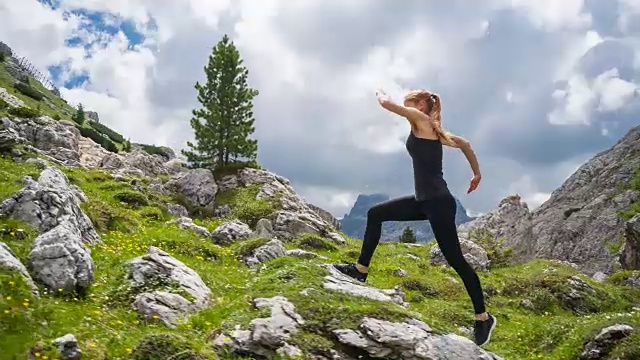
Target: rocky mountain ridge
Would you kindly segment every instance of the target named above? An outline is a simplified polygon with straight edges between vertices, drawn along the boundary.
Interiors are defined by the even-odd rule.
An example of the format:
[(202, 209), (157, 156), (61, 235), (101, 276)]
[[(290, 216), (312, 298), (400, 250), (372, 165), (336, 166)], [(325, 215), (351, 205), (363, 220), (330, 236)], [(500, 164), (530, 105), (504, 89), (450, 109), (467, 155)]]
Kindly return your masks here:
[[(359, 194), (351, 210), (339, 221), (345, 234), (351, 237), (359, 239), (363, 239), (366, 223), (367, 212), (371, 206), (381, 202), (389, 200), (389, 196), (385, 194)], [(412, 228), (418, 242), (427, 242), (433, 240), (433, 232), (428, 221), (413, 221), (409, 222), (383, 222), (381, 241), (398, 241), (398, 239), (406, 227)], [(457, 207), (456, 220), (456, 224), (460, 225), (472, 220), (473, 218), (468, 215), (466, 210), (460, 201), (456, 198)]]
[(628, 130), (627, 134), (609, 149), (598, 154), (583, 165), (558, 188), (554, 191), (549, 199), (533, 212), (529, 211), (527, 204), (517, 196), (510, 196), (501, 201), (497, 209), (461, 226), (459, 230), (464, 236), (479, 230), (490, 232), (495, 238), (504, 238), (504, 245), (513, 248), (517, 261), (527, 261), (537, 258), (555, 259), (570, 262), (588, 274), (602, 273), (609, 274), (622, 267), (638, 269), (634, 257), (637, 246), (634, 219), (624, 219), (622, 214), (640, 201), (640, 188), (631, 189), (631, 183), (637, 180), (640, 174), (640, 126)]

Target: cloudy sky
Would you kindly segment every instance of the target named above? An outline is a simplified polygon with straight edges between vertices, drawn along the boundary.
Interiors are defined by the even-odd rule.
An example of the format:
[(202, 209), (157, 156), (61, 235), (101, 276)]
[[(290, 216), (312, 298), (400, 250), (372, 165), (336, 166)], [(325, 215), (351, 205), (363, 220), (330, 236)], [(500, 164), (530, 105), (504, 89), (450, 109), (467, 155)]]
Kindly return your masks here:
[(250, 85), (261, 92), (254, 101), (260, 164), (290, 179), (302, 196), (340, 216), (348, 210), (359, 193), (411, 194), (413, 188), (410, 162), (403, 145), (409, 130), (407, 122), (379, 108), (374, 91), (380, 85), (397, 100), (409, 89), (426, 88), (442, 95), (444, 124), (450, 131), (470, 139), (480, 159), (483, 180), (477, 192), (465, 194), (472, 174), (463, 154), (451, 148), (445, 154), (445, 176), (452, 191), (471, 212), (486, 212), (495, 207), (500, 199), (516, 191), (535, 208), (583, 162), (609, 147), (639, 122), (640, 104), (637, 90), (640, 79), (640, 0), (402, 0), (42, 0), (6, 0), (0, 2), (0, 39), (45, 71), (60, 88), (65, 99), (99, 112), (101, 120), (134, 141), (181, 148), (193, 137), (189, 122), (190, 111), (198, 105), (193, 84), (204, 79), (203, 67), (212, 48), (226, 32), (237, 45), (248, 69)]

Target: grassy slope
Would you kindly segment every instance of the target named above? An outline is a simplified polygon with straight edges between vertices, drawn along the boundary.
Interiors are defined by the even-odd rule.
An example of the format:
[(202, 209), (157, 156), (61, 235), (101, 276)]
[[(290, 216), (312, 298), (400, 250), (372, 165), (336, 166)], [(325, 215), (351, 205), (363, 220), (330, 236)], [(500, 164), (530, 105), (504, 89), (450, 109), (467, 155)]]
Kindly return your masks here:
[[(62, 119), (71, 120), (71, 117), (77, 110), (65, 102), (43, 86), (36, 80), (30, 77), (30, 84), (45, 95), (55, 107), (55, 109), (50, 107), (44, 100), (40, 101), (34, 99), (21, 93), (21, 92), (14, 88), (15, 79), (7, 72), (3, 64), (0, 62), (0, 87), (4, 88), (12, 95), (20, 99), (30, 108), (39, 110), (43, 114), (53, 118), (57, 115)], [(123, 144), (112, 140), (120, 152), (123, 148)], [(83, 122), (82, 127), (87, 128), (91, 128), (90, 122)], [(6, 116), (7, 112), (6, 109), (2, 110), (0, 108), (0, 116)]]
[[(248, 246), (219, 247), (192, 233), (164, 223), (166, 216), (157, 210), (167, 200), (142, 192), (147, 206), (136, 208), (124, 206), (115, 197), (127, 199), (133, 190), (125, 183), (115, 183), (100, 171), (65, 170), (72, 181), (82, 187), (91, 201), (84, 207), (103, 235), (104, 244), (92, 248), (92, 256), (96, 264), (96, 281), (87, 298), (61, 298), (51, 294), (42, 294), (39, 299), (33, 298), (15, 275), (0, 274), (0, 344), (3, 359), (19, 358), (39, 343), (41, 358), (55, 359), (54, 350), (47, 347), (51, 340), (70, 332), (77, 336), (86, 359), (125, 359), (146, 335), (164, 331), (184, 337), (178, 343), (191, 347), (208, 358), (216, 358), (206, 340), (215, 331), (232, 328), (236, 324), (246, 324), (261, 313), (250, 307), (250, 299), (281, 294), (292, 300), (308, 324), (292, 341), (305, 349), (324, 349), (332, 346), (326, 330), (355, 326), (363, 315), (371, 315), (391, 320), (400, 319), (407, 314), (419, 317), (438, 330), (458, 332), (458, 326), (470, 326), (471, 304), (461, 283), (449, 280), (456, 277), (453, 270), (428, 265), (428, 248), (394, 243), (380, 245), (370, 280), (372, 285), (386, 289), (399, 284), (404, 287), (412, 307), (408, 311), (392, 305), (341, 295), (323, 290), (321, 284), (326, 271), (318, 266), (309, 266), (322, 261), (283, 258), (270, 262), (266, 269), (255, 275), (237, 260), (237, 253)], [(575, 270), (537, 261), (526, 265), (495, 270), (480, 274), (485, 290), (491, 294), (487, 304), (499, 319), (499, 326), (487, 348), (509, 359), (568, 359), (577, 357), (584, 339), (603, 325), (621, 322), (640, 328), (640, 314), (630, 310), (640, 291), (586, 280), (602, 292), (602, 297), (589, 299), (588, 304), (604, 313), (576, 316), (560, 307), (551, 292), (562, 288), (563, 279), (574, 274)], [(123, 262), (144, 253), (149, 245), (158, 246), (193, 268), (213, 291), (211, 307), (191, 317), (188, 322), (173, 330), (140, 320), (127, 306)], [(0, 198), (5, 198), (21, 187), (17, 182), (25, 175), (39, 173), (31, 166), (0, 158)], [(10, 220), (0, 220), (1, 239), (11, 247), (25, 264), (34, 232), (27, 231), (26, 239), (19, 240), (17, 228), (27, 228)], [(334, 261), (353, 260), (357, 255), (359, 242), (349, 238), (349, 245), (338, 249), (314, 250)], [(619, 352), (640, 356), (640, 334), (628, 339)], [(519, 304), (522, 298), (529, 298), (543, 309), (537, 313), (522, 309)], [(409, 278), (394, 277), (395, 263), (409, 272)], [(220, 221), (196, 221), (212, 230)], [(312, 296), (301, 295), (300, 290), (310, 287), (316, 289)], [(424, 260), (415, 261), (406, 257), (410, 252)], [(311, 246), (318, 241), (298, 240)], [(547, 272), (553, 266), (556, 272)]]

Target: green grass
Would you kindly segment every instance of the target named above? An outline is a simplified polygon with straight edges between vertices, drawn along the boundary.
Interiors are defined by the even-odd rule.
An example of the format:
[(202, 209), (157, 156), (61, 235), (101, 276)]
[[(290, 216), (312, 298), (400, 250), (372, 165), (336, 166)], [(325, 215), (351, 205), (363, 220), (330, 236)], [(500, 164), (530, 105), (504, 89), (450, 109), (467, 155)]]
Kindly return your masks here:
[[(326, 262), (355, 261), (361, 242), (348, 238), (346, 246), (337, 246), (317, 236), (303, 235), (288, 243), (287, 248), (303, 247), (330, 259), (278, 258), (259, 270), (250, 270), (238, 260), (238, 255), (247, 253), (264, 243), (265, 239), (251, 239), (228, 246), (219, 246), (195, 233), (164, 223), (169, 218), (162, 208), (170, 199), (147, 190), (145, 181), (139, 182), (136, 189), (128, 181), (116, 182), (106, 172), (95, 170), (65, 169), (71, 182), (81, 187), (90, 200), (83, 206), (102, 234), (103, 244), (91, 247), (92, 257), (96, 265), (95, 282), (84, 298), (66, 298), (42, 290), (39, 299), (32, 296), (28, 287), (14, 274), (0, 271), (0, 347), (7, 358), (21, 358), (30, 351), (38, 351), (49, 359), (60, 358), (50, 341), (67, 333), (75, 334), (86, 359), (151, 359), (154, 353), (177, 354), (180, 359), (217, 359), (208, 339), (212, 333), (232, 330), (237, 323), (245, 329), (253, 318), (268, 315), (264, 310), (258, 311), (251, 306), (252, 298), (285, 295), (307, 322), (290, 341), (306, 351), (325, 352), (336, 346), (331, 330), (356, 327), (365, 315), (394, 321), (414, 317), (424, 321), (438, 331), (460, 333), (459, 326), (472, 326), (472, 308), (463, 285), (453, 270), (429, 265), (429, 246), (417, 247), (396, 243), (380, 243), (371, 267), (370, 284), (380, 288), (402, 287), (411, 305), (408, 310), (395, 305), (350, 296), (325, 290), (321, 284), (327, 272), (321, 265)], [(586, 312), (579, 314), (563, 306), (562, 297), (568, 279), (577, 274), (574, 269), (539, 260), (516, 266), (507, 266), (479, 273), (484, 289), (488, 293), (487, 306), (498, 318), (499, 324), (487, 349), (507, 359), (569, 359), (578, 357), (584, 340), (602, 327), (614, 323), (625, 323), (640, 328), (640, 314), (631, 310), (640, 296), (639, 290), (621, 286), (614, 282), (597, 283), (584, 278), (597, 292), (586, 297)], [(144, 320), (127, 306), (135, 294), (145, 289), (132, 288), (127, 281), (126, 262), (145, 253), (149, 246), (160, 247), (197, 272), (212, 291), (211, 305), (171, 330), (157, 322)], [(3, 218), (0, 222), (0, 240), (8, 244), (26, 265), (31, 243), (37, 234), (28, 226)], [(39, 173), (34, 166), (0, 158), (0, 201), (23, 187), (18, 182), (25, 175)], [(614, 351), (624, 360), (638, 355), (639, 335), (633, 335)], [(246, 195), (222, 194), (219, 199), (237, 204), (240, 198), (249, 207), (261, 207), (249, 196), (257, 190), (249, 188)], [(201, 219), (194, 222), (213, 230), (222, 220)], [(151, 288), (175, 289), (175, 284), (158, 282), (147, 286)], [(523, 299), (530, 299), (538, 309), (528, 310), (519, 305)], [(408, 277), (397, 277), (392, 274), (400, 267), (407, 271)], [(408, 258), (408, 254), (418, 255), (419, 261)], [(146, 200), (130, 196), (133, 191)], [(220, 358), (235, 358), (228, 354)]]

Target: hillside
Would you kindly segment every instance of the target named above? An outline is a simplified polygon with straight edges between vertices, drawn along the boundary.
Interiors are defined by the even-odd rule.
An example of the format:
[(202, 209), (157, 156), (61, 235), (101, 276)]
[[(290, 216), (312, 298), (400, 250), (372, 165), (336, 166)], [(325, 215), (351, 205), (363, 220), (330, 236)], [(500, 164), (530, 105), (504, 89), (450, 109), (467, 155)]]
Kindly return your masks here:
[[(384, 194), (372, 194), (370, 195), (360, 194), (348, 214), (345, 214), (340, 223), (345, 234), (356, 239), (363, 239), (366, 223), (366, 217), (368, 209), (377, 203), (389, 200), (389, 196)], [(415, 221), (411, 222), (383, 222), (381, 241), (397, 241), (405, 227), (409, 227), (413, 230), (418, 242), (427, 242), (433, 239), (433, 233), (430, 224), (424, 221)], [(457, 206), (456, 223), (459, 225), (472, 220), (473, 218), (469, 217), (464, 207), (457, 198)]]
[(586, 273), (592, 275), (598, 273), (610, 274), (622, 268), (640, 269), (637, 264), (638, 244), (633, 241), (639, 219), (636, 215), (640, 210), (640, 125), (629, 130), (627, 134), (609, 149), (598, 154), (584, 164), (551, 194), (550, 198), (532, 213), (518, 197), (510, 197), (502, 201), (496, 210), (461, 226), (461, 232), (487, 231), (503, 241), (505, 246), (512, 248), (516, 259), (521, 262), (538, 258), (555, 259), (570, 262)]
[[(592, 278), (568, 262), (539, 259), (513, 264), (508, 252), (494, 241), (521, 218), (529, 219), (531, 214), (518, 197), (507, 197), (494, 212), (460, 226), (470, 240), (463, 240), (464, 254), (480, 274), (489, 308), (499, 321), (491, 342), (482, 350), (471, 342), (472, 310), (465, 290), (454, 271), (444, 264), (436, 246), (384, 243), (379, 246), (367, 285), (357, 284), (330, 270), (326, 263), (356, 260), (361, 242), (342, 233), (327, 212), (302, 200), (285, 177), (257, 168), (240, 168), (214, 173), (205, 169), (190, 169), (168, 149), (132, 144), (130, 152), (112, 152), (83, 134), (76, 123), (61, 117), (21, 115), (10, 102), (0, 119), (0, 359), (281, 359), (423, 359), (456, 360), (604, 359), (632, 360), (640, 357), (640, 272), (626, 270)], [(639, 259), (638, 204), (625, 207), (627, 265)], [(628, 174), (624, 186), (640, 186), (640, 174)], [(30, 105), (45, 108), (44, 99)], [(495, 233), (476, 232), (494, 226)]]

